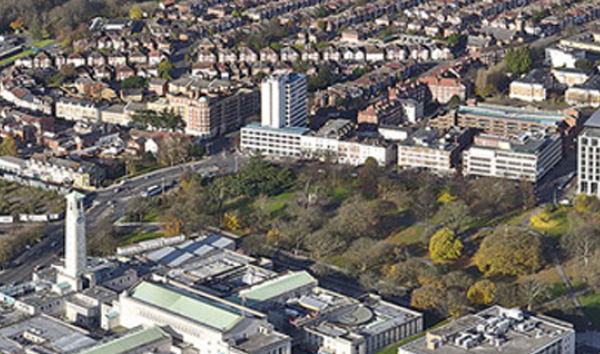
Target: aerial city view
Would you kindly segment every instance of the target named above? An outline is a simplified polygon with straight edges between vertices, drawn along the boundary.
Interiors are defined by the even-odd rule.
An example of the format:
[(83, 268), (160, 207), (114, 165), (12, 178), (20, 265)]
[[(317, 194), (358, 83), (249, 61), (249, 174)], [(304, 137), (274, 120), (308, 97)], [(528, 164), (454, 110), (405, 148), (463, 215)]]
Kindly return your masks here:
[(600, 354), (600, 0), (0, 0), (0, 354)]

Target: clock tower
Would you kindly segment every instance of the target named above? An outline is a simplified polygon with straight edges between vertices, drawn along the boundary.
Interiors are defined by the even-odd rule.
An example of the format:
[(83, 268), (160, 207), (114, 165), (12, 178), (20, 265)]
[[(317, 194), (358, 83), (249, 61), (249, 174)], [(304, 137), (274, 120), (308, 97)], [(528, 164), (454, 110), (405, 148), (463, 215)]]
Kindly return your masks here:
[(82, 284), (82, 275), (85, 273), (87, 265), (87, 246), (85, 230), (85, 215), (82, 201), (85, 196), (77, 192), (72, 192), (66, 196), (65, 234), (65, 265), (63, 274), (66, 279), (71, 285), (73, 290), (81, 290)]

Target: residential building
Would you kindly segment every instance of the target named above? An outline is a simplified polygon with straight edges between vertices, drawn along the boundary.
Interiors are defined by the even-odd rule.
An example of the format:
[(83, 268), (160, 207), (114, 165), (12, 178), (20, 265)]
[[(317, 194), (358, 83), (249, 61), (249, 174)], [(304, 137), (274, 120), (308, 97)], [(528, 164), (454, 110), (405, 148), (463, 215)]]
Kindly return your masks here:
[(105, 108), (101, 110), (100, 118), (101, 122), (111, 124), (123, 126), (128, 126), (131, 120), (129, 115), (126, 114), (125, 110), (125, 106), (119, 104), (115, 104)]
[(565, 100), (568, 104), (576, 106), (589, 107), (596, 107), (600, 106), (600, 75), (594, 75), (582, 84), (575, 85), (567, 89), (565, 93)]
[(448, 76), (444, 77), (434, 76), (430, 76), (419, 79), (419, 81), (426, 84), (430, 90), (432, 99), (444, 104), (448, 103), (454, 96), (458, 97), (461, 101), (465, 101), (471, 93), (471, 89), (470, 85), (459, 78), (455, 76), (454, 77)]
[(404, 108), (399, 100), (392, 100), (385, 98), (370, 105), (363, 110), (359, 111), (357, 117), (357, 122), (360, 124), (368, 124), (379, 125), (396, 126), (400, 125), (404, 119)]
[(578, 138), (577, 167), (578, 189), (578, 193), (583, 193), (589, 195), (600, 197), (600, 154), (599, 150), (600, 144), (600, 108), (594, 112), (594, 114), (584, 123), (584, 128)]
[(545, 69), (533, 69), (522, 77), (511, 82), (510, 87), (509, 97), (513, 99), (517, 99), (529, 102), (538, 102), (546, 100), (548, 95), (546, 90), (552, 87), (552, 82), (551, 84), (552, 77)]
[(453, 113), (433, 120), (432, 124), (436, 126), (456, 126), (475, 128), (489, 134), (507, 136), (515, 135), (522, 131), (539, 131), (551, 133), (556, 132), (574, 137), (581, 127), (581, 119), (579, 111), (575, 109), (569, 109), (562, 111), (548, 111), (516, 107), (484, 104), (461, 106)]
[(101, 109), (94, 103), (88, 101), (64, 98), (57, 101), (55, 105), (55, 113), (56, 117), (72, 121), (96, 122), (100, 121), (101, 115)]
[(103, 179), (103, 173), (98, 167), (91, 163), (81, 161), (77, 161), (53, 157), (48, 158), (40, 156), (34, 156), (26, 161), (26, 165), (25, 176), (55, 184), (68, 185), (78, 188), (89, 189), (98, 186)]
[(338, 163), (356, 166), (364, 164), (367, 159), (372, 158), (381, 166), (386, 166), (391, 164), (395, 161), (396, 155), (396, 145), (389, 143), (378, 137), (367, 137), (359, 136), (354, 130), (354, 125), (350, 120), (342, 119), (335, 119), (329, 121), (321, 128), (316, 132), (312, 132), (301, 137), (301, 150), (303, 158), (312, 159), (329, 159)]
[(475, 137), (474, 144), (463, 152), (463, 174), (470, 176), (484, 176), (520, 180), (525, 180), (536, 183), (561, 161), (563, 149), (561, 135), (555, 134), (545, 136), (538, 134), (524, 131), (512, 137), (502, 137), (484, 134)]
[(258, 115), (259, 109), (259, 98), (258, 91), (250, 88), (242, 88), (240, 89), (224, 93), (206, 94), (198, 98), (193, 98), (183, 95), (167, 95), (168, 105), (167, 107), (174, 110), (179, 113), (186, 124), (186, 133), (194, 136), (211, 137), (227, 133), (240, 127), (243, 123), (245, 119), (251, 116)]
[(581, 85), (585, 83), (592, 75), (588, 72), (580, 69), (564, 68), (552, 68), (552, 73), (556, 81), (561, 84), (571, 87), (577, 85)]
[(472, 353), (489, 354), (509, 353), (514, 354), (547, 354), (552, 353), (575, 354), (575, 330), (572, 325), (548, 316), (537, 316), (526, 313), (518, 309), (506, 309), (497, 305), (474, 314), (470, 314), (454, 320), (440, 327), (431, 330), (423, 337), (402, 346), (398, 349), (398, 354), (434, 354), (438, 353), (451, 354), (468, 354)]
[(302, 126), (306, 125), (307, 115), (306, 76), (301, 74), (292, 74), (284, 72), (276, 72), (261, 83), (261, 122), (264, 127), (279, 128), (289, 126)]
[(450, 173), (455, 172), (460, 165), (461, 151), (465, 148), (472, 142), (473, 130), (468, 128), (455, 128), (444, 130), (440, 130), (433, 128), (428, 127), (421, 128), (409, 135), (407, 139), (398, 144), (398, 165), (403, 168), (423, 168), (442, 173)]

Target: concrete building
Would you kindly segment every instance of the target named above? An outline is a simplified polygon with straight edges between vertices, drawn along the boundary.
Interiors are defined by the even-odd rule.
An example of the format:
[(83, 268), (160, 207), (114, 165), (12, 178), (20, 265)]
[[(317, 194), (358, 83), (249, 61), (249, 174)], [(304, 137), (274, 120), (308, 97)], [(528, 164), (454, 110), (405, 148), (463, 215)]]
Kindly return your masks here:
[(508, 138), (483, 134), (475, 137), (473, 146), (463, 152), (463, 174), (470, 176), (485, 176), (521, 180), (525, 180), (536, 183), (562, 160), (562, 138), (557, 134), (543, 136), (539, 134), (528, 133), (524, 131), (513, 137)]
[(577, 165), (578, 193), (583, 193), (588, 195), (600, 197), (600, 166), (600, 155), (599, 151), (600, 143), (600, 108), (594, 112), (594, 114), (584, 123), (584, 128), (578, 139)]
[(60, 354), (73, 353), (93, 345), (97, 342), (89, 336), (87, 332), (64, 323), (61, 321), (52, 317), (44, 315), (39, 315), (25, 320), (14, 323), (0, 329), (0, 351), (5, 354), (43, 353), (50, 354)]
[(349, 120), (339, 119), (329, 122), (317, 132), (311, 132), (308, 128), (296, 127), (271, 128), (252, 123), (241, 129), (241, 140), (240, 147), (242, 151), (257, 151), (267, 156), (290, 157), (317, 160), (330, 159), (338, 163), (357, 166), (362, 164), (369, 158), (374, 158), (380, 166), (385, 166), (394, 162), (396, 153), (395, 145), (386, 142), (380, 138), (358, 137), (354, 131), (354, 126)]
[(306, 76), (301, 74), (291, 74), (284, 72), (276, 72), (261, 83), (261, 122), (262, 126), (274, 128), (279, 128), (289, 126), (305, 126), (307, 121), (307, 115)]
[(575, 331), (572, 325), (547, 316), (534, 316), (517, 309), (509, 309), (495, 306), (477, 313), (464, 316), (438, 328), (428, 331), (425, 337), (413, 341), (399, 348), (397, 354), (468, 354), (472, 353), (487, 354), (548, 354), (552, 353), (575, 354)]
[(241, 129), (240, 150), (250, 152), (258, 152), (266, 156), (294, 157), (299, 158), (301, 155), (301, 141), (302, 137), (310, 132), (309, 128), (297, 127), (290, 127), (274, 128), (267, 126), (263, 126), (257, 123), (250, 123)]
[(403, 168), (423, 168), (442, 173), (453, 173), (460, 164), (461, 151), (472, 142), (473, 130), (466, 128), (458, 129), (440, 130), (428, 127), (422, 128), (409, 135), (407, 139), (398, 144), (398, 165)]
[(420, 332), (423, 327), (423, 318), (420, 313), (383, 301), (377, 296), (370, 295), (358, 300), (318, 287), (317, 280), (303, 271), (286, 273), (274, 278), (269, 279), (240, 291), (232, 299), (237, 302), (243, 301), (251, 307), (268, 314), (270, 322), (287, 333), (296, 333), (300, 346), (309, 352), (340, 354), (373, 354), (386, 347)]
[(172, 342), (172, 338), (160, 328), (155, 326), (140, 328), (122, 334), (115, 338), (111, 338), (104, 341), (82, 351), (78, 354), (142, 354), (146, 353), (163, 354), (167, 354), (171, 353)]
[(120, 295), (118, 304), (114, 310), (118, 312), (119, 324), (126, 328), (133, 328), (142, 325), (168, 326), (185, 342), (193, 346), (199, 354), (220, 353), (247, 354), (266, 354), (270, 353), (291, 354), (291, 338), (274, 330), (272, 325), (267, 322), (265, 315), (245, 307), (189, 288), (163, 283), (144, 281), (131, 290)]

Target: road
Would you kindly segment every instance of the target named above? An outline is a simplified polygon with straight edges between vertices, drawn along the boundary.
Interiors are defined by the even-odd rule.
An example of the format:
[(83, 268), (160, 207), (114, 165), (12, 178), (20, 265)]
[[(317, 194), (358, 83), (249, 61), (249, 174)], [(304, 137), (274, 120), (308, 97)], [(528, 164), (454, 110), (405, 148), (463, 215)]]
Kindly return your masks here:
[[(150, 186), (163, 183), (167, 185), (174, 181), (178, 181), (182, 174), (190, 169), (197, 172), (210, 166), (215, 166), (219, 168), (218, 174), (229, 174), (234, 172), (239, 168), (237, 163), (244, 163), (244, 158), (234, 153), (213, 155), (202, 160), (182, 165), (162, 169), (130, 179), (124, 186), (115, 185), (87, 194), (91, 201), (86, 210), (87, 228), (92, 229), (96, 223), (106, 217), (114, 223), (124, 215), (126, 205), (129, 199), (139, 195)], [(0, 274), (0, 284), (8, 284), (23, 281), (30, 279), (33, 269), (38, 266), (48, 266), (56, 260), (55, 255), (63, 251), (64, 243), (64, 220), (47, 224), (44, 236), (41, 241), (24, 252), (15, 259), (10, 267)]]

